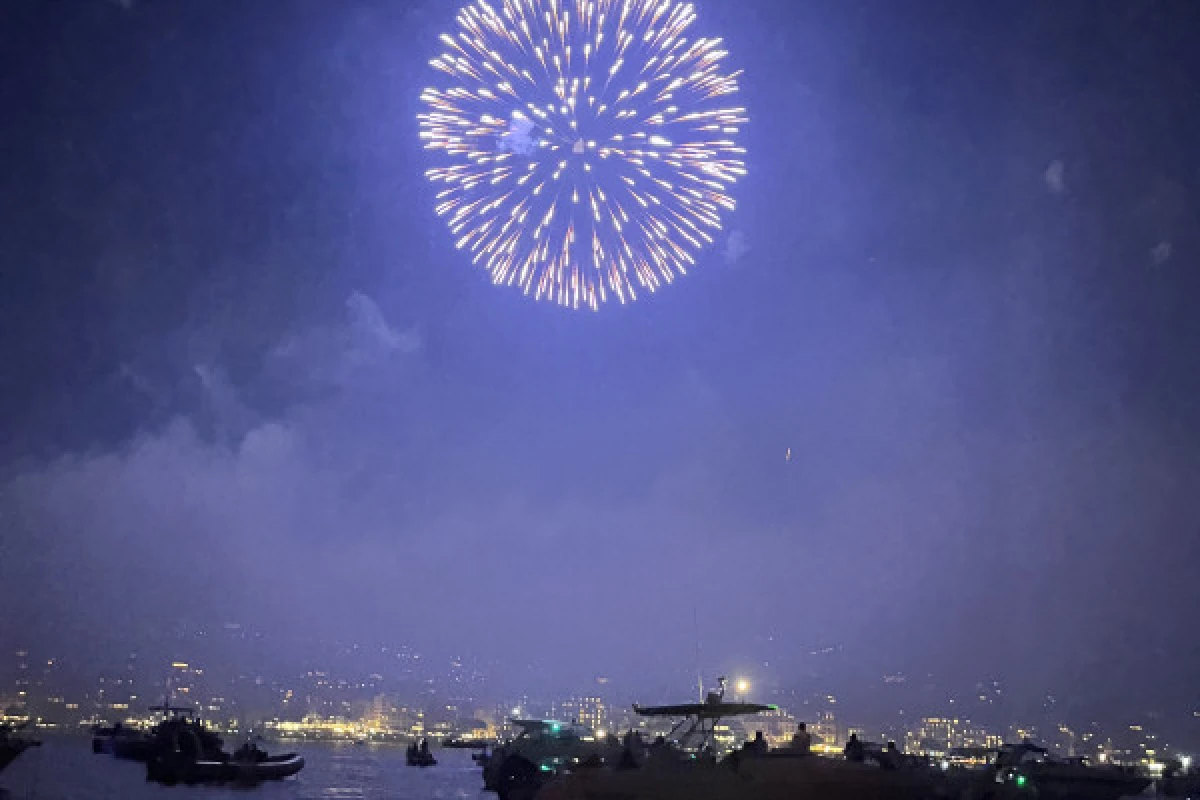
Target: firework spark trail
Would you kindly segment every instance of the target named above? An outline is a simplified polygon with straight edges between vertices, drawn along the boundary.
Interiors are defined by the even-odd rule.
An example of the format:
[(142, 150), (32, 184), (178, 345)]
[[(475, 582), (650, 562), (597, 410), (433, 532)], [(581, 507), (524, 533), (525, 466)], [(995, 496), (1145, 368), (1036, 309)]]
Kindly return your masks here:
[(456, 32), (441, 36), (444, 52), (429, 63), (444, 75), (444, 87), (424, 89), (419, 124), (426, 149), (439, 152), (442, 163), (426, 175), (437, 186), (436, 212), (445, 219), (459, 249), (468, 248), (497, 284), (515, 285), (528, 294), (574, 308), (596, 308), (610, 299), (629, 302), (643, 289), (652, 292), (687, 271), (721, 226), (721, 215), (736, 206), (727, 188), (745, 173), (744, 149), (736, 143), (746, 110), (731, 103), (738, 92), (739, 73), (721, 70), (727, 54), (720, 39), (687, 37), (697, 16), (691, 3), (663, 0), (478, 0), (459, 11)]

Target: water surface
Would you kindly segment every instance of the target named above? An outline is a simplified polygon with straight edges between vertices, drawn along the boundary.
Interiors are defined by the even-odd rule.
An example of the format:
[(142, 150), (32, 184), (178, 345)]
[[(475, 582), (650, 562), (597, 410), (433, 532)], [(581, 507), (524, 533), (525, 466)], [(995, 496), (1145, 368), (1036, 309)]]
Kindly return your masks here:
[(480, 800), (494, 797), (483, 792), (480, 772), (465, 750), (436, 750), (440, 764), (429, 769), (407, 768), (403, 746), (302, 743), (269, 743), (271, 753), (295, 750), (306, 758), (306, 767), (296, 777), (254, 788), (194, 787), (165, 787), (145, 782), (145, 765), (93, 754), (88, 738), (49, 736), (41, 748), (30, 749), (0, 775), (0, 787), (8, 791), (10, 800), (207, 800), (214, 798), (246, 800), (251, 797), (275, 800)]

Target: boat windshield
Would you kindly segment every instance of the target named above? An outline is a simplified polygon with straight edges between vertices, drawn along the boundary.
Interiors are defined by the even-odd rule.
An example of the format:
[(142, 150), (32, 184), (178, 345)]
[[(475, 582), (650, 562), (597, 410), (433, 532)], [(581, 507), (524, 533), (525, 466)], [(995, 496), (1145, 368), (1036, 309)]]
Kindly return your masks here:
[(584, 726), (572, 723), (561, 722), (552, 720), (546, 720), (534, 725), (525, 724), (520, 738), (565, 740), (576, 739), (590, 739), (593, 734), (591, 730)]

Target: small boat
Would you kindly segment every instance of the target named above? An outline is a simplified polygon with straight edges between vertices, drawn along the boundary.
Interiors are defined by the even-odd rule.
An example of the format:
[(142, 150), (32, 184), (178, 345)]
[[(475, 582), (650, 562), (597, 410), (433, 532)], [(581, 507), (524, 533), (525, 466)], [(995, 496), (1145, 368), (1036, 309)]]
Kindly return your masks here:
[(406, 749), (406, 762), (409, 767), (429, 767), (434, 766), (438, 763), (436, 759), (429, 750), (427, 740), (422, 742), (419, 747), (415, 742)]
[(145, 731), (123, 725), (118, 723), (110, 727), (101, 727), (93, 728), (93, 752), (99, 754), (110, 753), (117, 759), (146, 763), (155, 755), (157, 747), (156, 741), (160, 730), (177, 724), (182, 720), (195, 720), (195, 709), (188, 707), (172, 707), (164, 701), (162, 705), (149, 707), (149, 711), (155, 714), (161, 714), (161, 721), (149, 731)]
[(159, 757), (148, 763), (147, 779), (168, 785), (181, 784), (226, 784), (255, 785), (266, 781), (281, 780), (296, 774), (305, 766), (304, 757), (294, 753), (277, 756), (269, 756), (259, 760), (193, 760), (177, 757)]
[(289, 753), (278, 756), (269, 756), (260, 761), (196, 761), (192, 766), (192, 782), (254, 784), (271, 780), (281, 780), (296, 774), (305, 766), (305, 758), (295, 753)]
[(25, 723), (15, 728), (5, 725), (0, 725), (0, 772), (4, 769), (26, 750), (32, 747), (40, 746), (41, 742), (39, 741), (12, 735), (16, 731), (24, 727)]

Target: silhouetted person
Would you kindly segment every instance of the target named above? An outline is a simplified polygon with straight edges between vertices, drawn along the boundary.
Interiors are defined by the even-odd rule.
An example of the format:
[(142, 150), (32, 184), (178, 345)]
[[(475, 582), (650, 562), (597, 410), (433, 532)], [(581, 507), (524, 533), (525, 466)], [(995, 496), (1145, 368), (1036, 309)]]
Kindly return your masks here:
[(764, 754), (768, 753), (769, 748), (761, 730), (757, 731), (753, 740), (748, 743), (748, 751), (756, 754)]
[(844, 754), (847, 761), (858, 763), (862, 763), (865, 759), (865, 752), (863, 744), (858, 738), (857, 733), (852, 733), (844, 749)]
[(427, 756), (429, 753), (429, 744), (427, 739), (422, 739), (420, 746), (420, 754), (423, 756)]
[(885, 748), (880, 755), (880, 764), (883, 769), (897, 769), (901, 762), (901, 758), (894, 741), (888, 741)]
[(811, 753), (812, 735), (806, 730), (806, 723), (800, 722), (792, 739), (792, 749), (798, 753), (807, 755)]

